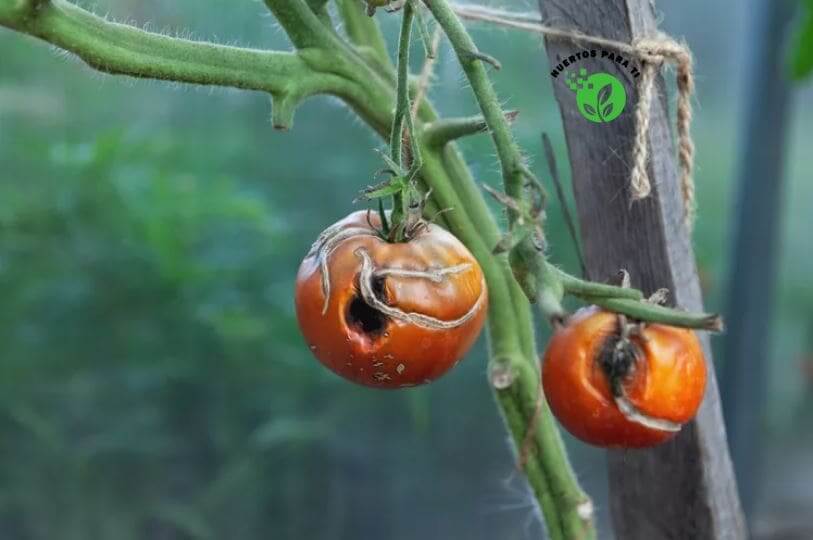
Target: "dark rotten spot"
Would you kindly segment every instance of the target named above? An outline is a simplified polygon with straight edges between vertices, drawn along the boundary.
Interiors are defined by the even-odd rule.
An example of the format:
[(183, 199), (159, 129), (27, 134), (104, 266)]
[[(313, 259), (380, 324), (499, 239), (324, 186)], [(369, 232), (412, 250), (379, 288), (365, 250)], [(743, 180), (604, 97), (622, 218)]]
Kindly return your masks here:
[(612, 392), (615, 397), (621, 396), (621, 386), (626, 378), (632, 373), (639, 358), (641, 353), (636, 344), (627, 338), (624, 338), (616, 334), (612, 334), (605, 340), (598, 357), (599, 363), (608, 380)]
[[(349, 305), (347, 311), (346, 319), (348, 326), (354, 328), (359, 332), (372, 338), (376, 338), (385, 332), (388, 322), (388, 317), (365, 302), (360, 292), (357, 291)], [(387, 302), (384, 276), (373, 278), (372, 287), (375, 296), (383, 302)]]

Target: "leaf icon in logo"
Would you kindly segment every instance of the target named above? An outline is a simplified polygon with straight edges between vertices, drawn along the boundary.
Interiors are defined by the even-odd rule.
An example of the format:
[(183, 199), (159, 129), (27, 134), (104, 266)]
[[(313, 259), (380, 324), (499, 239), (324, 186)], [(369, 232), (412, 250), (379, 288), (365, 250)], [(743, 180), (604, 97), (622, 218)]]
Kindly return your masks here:
[(585, 86), (578, 91), (576, 97), (577, 105), (582, 116), (591, 122), (600, 123), (610, 122), (619, 116), (624, 110), (626, 103), (626, 92), (622, 83), (614, 76), (608, 73), (596, 73), (589, 77)]
[(609, 82), (600, 89), (597, 96), (598, 104), (601, 113), (602, 120), (607, 121), (614, 108), (613, 97), (613, 86), (612, 82)]
[(607, 82), (598, 92), (598, 103), (600, 108), (604, 108), (610, 100), (612, 96), (613, 90), (613, 86), (612, 82)]

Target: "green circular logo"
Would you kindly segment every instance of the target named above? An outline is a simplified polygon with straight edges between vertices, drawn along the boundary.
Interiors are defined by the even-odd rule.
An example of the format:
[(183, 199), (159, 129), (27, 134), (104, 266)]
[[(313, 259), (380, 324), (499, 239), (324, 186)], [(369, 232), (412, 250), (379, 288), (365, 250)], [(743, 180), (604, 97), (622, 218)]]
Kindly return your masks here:
[(626, 91), (619, 79), (608, 73), (596, 73), (588, 76), (586, 70), (582, 68), (578, 73), (572, 73), (568, 74), (566, 83), (570, 89), (576, 92), (576, 100), (578, 109), (582, 116), (591, 122), (600, 123), (610, 122), (619, 116), (623, 111), (626, 104)]

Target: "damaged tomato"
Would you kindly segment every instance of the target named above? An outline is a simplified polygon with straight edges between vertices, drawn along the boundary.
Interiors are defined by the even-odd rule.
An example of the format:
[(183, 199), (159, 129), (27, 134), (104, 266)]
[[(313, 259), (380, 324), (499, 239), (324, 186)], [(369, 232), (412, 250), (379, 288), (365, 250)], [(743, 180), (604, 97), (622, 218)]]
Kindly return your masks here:
[(436, 225), (422, 222), (414, 230), (407, 242), (390, 243), (379, 235), (380, 221), (378, 214), (362, 211), (354, 213), (325, 230), (319, 237), (301, 264), (296, 281), (296, 311), (300, 327), (314, 355), (326, 366), (344, 378), (370, 387), (395, 388), (419, 385), (437, 379), (457, 363), (474, 343), (485, 320), (488, 300), (485, 282), (480, 266), (465, 246), (450, 233)]
[(694, 417), (703, 399), (707, 376), (703, 350), (696, 334), (692, 330), (657, 324), (630, 323), (618, 315), (590, 307), (579, 311), (554, 333), (546, 350), (542, 370), (543, 389), (553, 413), (570, 433), (587, 443), (606, 447), (637, 448), (657, 445), (674, 436), (684, 424)]

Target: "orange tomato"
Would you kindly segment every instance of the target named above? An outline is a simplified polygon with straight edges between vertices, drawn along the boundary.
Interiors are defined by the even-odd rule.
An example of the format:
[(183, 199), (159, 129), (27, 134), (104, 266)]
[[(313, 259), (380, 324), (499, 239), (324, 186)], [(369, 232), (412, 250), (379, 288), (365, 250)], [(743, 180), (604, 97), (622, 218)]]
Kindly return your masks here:
[(591, 307), (580, 310), (555, 332), (546, 350), (542, 370), (543, 388), (550, 407), (563, 426), (576, 437), (590, 444), (606, 447), (638, 448), (656, 445), (674, 436), (682, 425), (694, 417), (703, 399), (707, 375), (703, 350), (696, 334), (691, 330), (657, 324), (645, 324), (641, 331), (626, 338), (621, 337), (617, 315)]
[(395, 388), (419, 385), (437, 379), (457, 363), (474, 343), (484, 323), (488, 301), (486, 285), (480, 266), (464, 245), (451, 234), (437, 225), (426, 223), (407, 242), (390, 243), (380, 237), (375, 229), (381, 226), (378, 214), (359, 210), (325, 230), (316, 241), (302, 263), (297, 276), (295, 300), (299, 326), (314, 355), (327, 367), (342, 377), (363, 385), (380, 388)]

